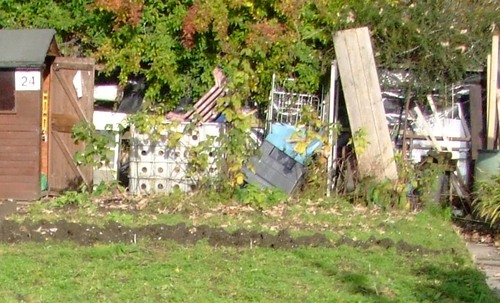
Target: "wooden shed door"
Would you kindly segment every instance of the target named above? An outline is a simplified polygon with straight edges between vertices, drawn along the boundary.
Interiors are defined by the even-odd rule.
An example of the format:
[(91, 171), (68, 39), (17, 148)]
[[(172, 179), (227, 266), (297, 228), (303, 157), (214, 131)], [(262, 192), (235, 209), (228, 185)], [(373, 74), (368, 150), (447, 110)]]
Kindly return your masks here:
[(89, 58), (66, 58), (58, 57), (51, 66), (51, 84), (49, 102), (49, 168), (48, 185), (51, 192), (77, 189), (82, 183), (92, 187), (92, 167), (77, 166), (74, 161), (74, 154), (86, 148), (83, 143), (75, 144), (71, 135), (73, 126), (83, 121), (92, 123), (93, 110), (94, 68), (94, 60)]

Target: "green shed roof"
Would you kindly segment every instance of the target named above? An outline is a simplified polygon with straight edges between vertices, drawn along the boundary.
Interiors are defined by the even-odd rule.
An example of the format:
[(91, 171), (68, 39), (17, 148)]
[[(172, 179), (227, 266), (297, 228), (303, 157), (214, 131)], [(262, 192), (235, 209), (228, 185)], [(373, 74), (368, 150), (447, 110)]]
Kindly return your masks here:
[(46, 57), (50, 50), (52, 43), (56, 44), (54, 38), (56, 31), (53, 29), (19, 29), (15, 30), (7, 29), (0, 29), (0, 68), (34, 67), (39, 67), (43, 65)]

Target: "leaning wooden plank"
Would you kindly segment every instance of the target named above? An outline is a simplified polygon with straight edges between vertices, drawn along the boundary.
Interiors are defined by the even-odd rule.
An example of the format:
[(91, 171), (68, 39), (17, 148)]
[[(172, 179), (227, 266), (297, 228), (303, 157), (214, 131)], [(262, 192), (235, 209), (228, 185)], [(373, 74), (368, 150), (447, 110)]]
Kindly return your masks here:
[(397, 178), (397, 168), (394, 159), (393, 145), (390, 136), (384, 108), (377, 70), (368, 28), (365, 28), (357, 32), (357, 38), (360, 49), (361, 59), (361, 63), (364, 68), (367, 86), (361, 89), (367, 89), (368, 95), (370, 101), (367, 110), (371, 113), (375, 129), (377, 134), (375, 138), (379, 145), (379, 150), (383, 160), (382, 164), (385, 168), (385, 176), (388, 178), (393, 179)]
[(498, 34), (495, 34), (492, 39), (492, 51), (491, 70), (490, 81), (491, 79), (490, 90), (490, 94), (491, 102), (495, 104), (496, 111), (495, 130), (495, 142), (499, 145), (498, 139), (498, 135), (497, 126), (499, 122), (500, 108), (500, 104), (497, 99), (498, 95), (497, 91), (499, 88), (498, 84), (499, 72), (499, 38), (500, 38)]
[[(440, 123), (442, 120), (440, 117), (431, 94), (428, 94), (427, 97), (428, 102), (430, 106), (432, 112), (434, 116), (435, 122), (436, 123)], [(447, 150), (450, 152), (452, 151), (452, 147), (448, 138), (445, 131), (443, 131), (442, 134), (443, 140), (445, 144)]]
[[(338, 74), (337, 61), (333, 60), (331, 64), (330, 75), (330, 86), (327, 100), (330, 101), (327, 103), (328, 115), (328, 124), (332, 125), (337, 122), (338, 104), (338, 97), (337, 99), (338, 91), (337, 86)], [(337, 155), (337, 139), (332, 128), (331, 130), (330, 128), (328, 136), (328, 145), (330, 149), (328, 153), (327, 172), (327, 197), (330, 197), (333, 189), (333, 183), (334, 173), (336, 170), (336, 165), (334, 161)]]
[(207, 98), (212, 95), (216, 93), (216, 91), (220, 88), (217, 86), (213, 86), (210, 90), (201, 97), (193, 106), (194, 109), (198, 109), (203, 106)]
[(481, 91), (481, 84), (473, 84), (470, 89), (470, 109), (471, 137), (471, 151), (472, 159), (476, 160), (478, 156), (479, 150), (485, 148), (485, 138), (484, 115)]
[(214, 116), (214, 110), (216, 107), (217, 103), (217, 99), (224, 94), (223, 88), (219, 88), (213, 95), (208, 98), (204, 109), (198, 111), (199, 114), (202, 118), (202, 122), (207, 122), (211, 120), (217, 118), (215, 117)]
[(417, 121), (419, 121), (422, 125), (424, 129), (424, 135), (429, 138), (432, 143), (432, 144), (437, 151), (441, 152), (442, 150), (441, 146), (438, 142), (434, 135), (432, 135), (431, 127), (430, 126), (424, 116), (419, 106), (417, 104), (414, 110), (417, 115)]
[(486, 128), (488, 128), (489, 111), (490, 111), (489, 105), (490, 95), (490, 82), (491, 62), (491, 54), (487, 54), (487, 63), (486, 68), (487, 72), (486, 79), (486, 91), (487, 95), (486, 96), (486, 100), (487, 104), (486, 109), (487, 110), (486, 115), (487, 120), (486, 121)]
[(193, 105), (193, 109), (182, 115), (177, 114), (173, 112), (167, 113), (166, 118), (172, 121), (184, 121), (193, 119), (195, 117), (201, 118), (201, 122), (206, 122), (211, 120), (214, 118), (213, 111), (216, 106), (216, 99), (224, 95), (225, 91), (224, 87), (227, 80), (226, 76), (220, 68), (216, 67), (213, 71), (215, 85), (206, 93)]
[[(432, 143), (433, 147), (439, 152), (442, 152), (442, 148), (434, 135), (432, 135), (431, 129), (420, 108), (417, 104), (414, 110), (417, 115), (417, 119), (421, 122), (424, 128), (424, 135), (428, 137)], [(468, 192), (462, 177), (458, 169), (453, 173), (450, 181), (459, 197), (467, 200), (467, 202), (470, 202)], [(445, 143), (449, 146), (449, 141)], [(451, 153), (451, 148), (447, 151)]]
[[(358, 36), (359, 31), (357, 30), (352, 32), (352, 36), (346, 36), (345, 42), (347, 49), (351, 50), (350, 55), (352, 75), (354, 79), (354, 85), (355, 92), (358, 96), (357, 101), (357, 106), (359, 106), (360, 117), (362, 118), (362, 123), (364, 122), (368, 131), (366, 132), (368, 142), (370, 142), (370, 149), (374, 147), (376, 151), (381, 151), (381, 143), (378, 139), (379, 128), (377, 115), (379, 114), (378, 110), (373, 111), (372, 104), (373, 100), (372, 95), (373, 80), (371, 79), (370, 70), (370, 66), (371, 62), (366, 62), (365, 57), (367, 57), (366, 52), (371, 55), (371, 50), (366, 50), (366, 43), (360, 43), (360, 40)], [(367, 41), (371, 49), (371, 43), (368, 36)], [(378, 96), (382, 96), (380, 92)]]
[[(368, 29), (364, 28), (359, 30), (350, 30), (344, 37), (343, 41), (349, 53), (350, 68), (352, 80), (349, 84), (350, 88), (354, 90), (351, 95), (357, 97), (352, 99), (353, 103), (358, 109), (357, 114), (360, 119), (360, 125), (352, 129), (353, 131), (361, 128), (365, 130), (369, 146), (367, 150), (362, 152), (361, 157), (366, 159), (362, 165), (366, 170), (371, 171), (366, 175), (372, 175), (376, 174), (376, 176), (393, 178), (396, 174), (391, 172), (387, 174), (387, 162), (393, 162), (392, 145), (390, 140), (382, 102), (380, 89), (378, 81)], [(384, 136), (384, 130), (388, 140), (384, 142), (379, 139)], [(387, 151), (390, 151), (390, 156), (386, 157)], [(344, 79), (342, 73), (341, 74), (342, 82)], [(394, 172), (397, 171), (394, 164)], [(350, 120), (352, 115), (349, 115)]]
[(185, 114), (184, 119), (192, 119), (198, 115), (202, 116), (206, 115), (208, 111), (211, 111), (216, 104), (216, 100), (223, 92), (222, 88), (214, 86), (211, 90), (200, 98), (195, 104), (193, 110)]
[(184, 119), (187, 120), (193, 119), (193, 117), (200, 114), (200, 112), (204, 111), (207, 106), (211, 102), (210, 97), (211, 96), (215, 94), (218, 90), (219, 89), (217, 86), (213, 86), (212, 88), (195, 103), (192, 110), (188, 112), (184, 115)]
[(491, 59), (489, 67), (490, 69), (489, 76), (489, 91), (488, 108), (491, 112), (489, 114), (487, 124), (488, 122), (488, 149), (494, 149), (497, 138), (496, 130), (498, 122), (498, 114), (500, 110), (500, 104), (497, 105), (496, 99), (497, 83), (498, 79), (499, 47), (499, 35), (495, 34), (492, 38), (492, 46)]
[(334, 44), (344, 96), (349, 117), (350, 128), (353, 133), (361, 129), (365, 130), (368, 147), (360, 152), (362, 148), (361, 144), (355, 142), (355, 147), (358, 151), (357, 155), (359, 172), (361, 177), (373, 176), (379, 179), (397, 179), (397, 168), (394, 159), (394, 152), (387, 125), (380, 87), (368, 28), (364, 27), (341, 31), (334, 34)]

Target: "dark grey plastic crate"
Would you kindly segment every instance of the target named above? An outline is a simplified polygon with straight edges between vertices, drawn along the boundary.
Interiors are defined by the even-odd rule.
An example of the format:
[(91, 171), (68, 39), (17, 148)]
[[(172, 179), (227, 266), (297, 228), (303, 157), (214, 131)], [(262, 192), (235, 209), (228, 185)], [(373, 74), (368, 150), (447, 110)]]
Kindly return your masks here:
[(275, 147), (267, 141), (264, 141), (260, 148), (261, 156), (255, 156), (251, 158), (249, 167), (253, 166), (254, 171), (246, 167), (243, 170), (246, 177), (246, 182), (251, 183), (258, 184), (264, 187), (268, 187), (273, 186), (279, 188), (289, 194), (291, 193), (303, 182), (306, 171), (305, 166), (295, 160), (282, 151)]

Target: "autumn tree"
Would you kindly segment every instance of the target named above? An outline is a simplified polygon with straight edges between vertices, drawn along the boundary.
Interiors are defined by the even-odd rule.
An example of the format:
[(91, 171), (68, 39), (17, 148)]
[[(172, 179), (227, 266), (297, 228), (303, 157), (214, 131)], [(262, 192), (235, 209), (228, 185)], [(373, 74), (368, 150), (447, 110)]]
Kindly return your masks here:
[(105, 72), (118, 74), (122, 82), (132, 75), (143, 75), (148, 83), (147, 99), (154, 104), (160, 105), (167, 110), (174, 107), (182, 96), (189, 95), (197, 99), (212, 83), (211, 71), (215, 65), (221, 66), (230, 78), (235, 102), (242, 103), (250, 100), (262, 103), (267, 101), (272, 73), (298, 77), (301, 89), (313, 92), (318, 90), (322, 79), (327, 75), (330, 62), (334, 57), (332, 34), (338, 30), (361, 26), (370, 26), (378, 66), (385, 68), (410, 69), (423, 87), (428, 89), (460, 80), (467, 70), (483, 70), (493, 27), (499, 23), (499, 4), (493, 0), (474, 1), (464, 0), (428, 0), (422, 1), (400, 0), (272, 0), (268, 1), (244, 0), (112, 0), (71, 0), (61, 1), (47, 0), (28, 2), (4, 0), (0, 3), (0, 28), (51, 27), (57, 29), (59, 42), (66, 55), (94, 56)]

